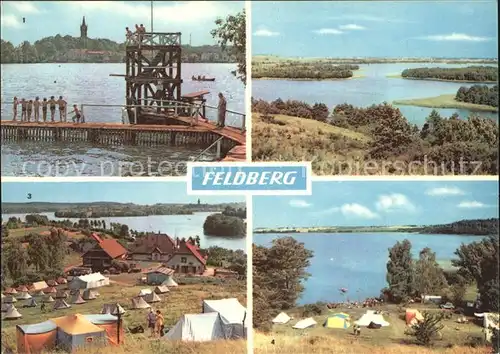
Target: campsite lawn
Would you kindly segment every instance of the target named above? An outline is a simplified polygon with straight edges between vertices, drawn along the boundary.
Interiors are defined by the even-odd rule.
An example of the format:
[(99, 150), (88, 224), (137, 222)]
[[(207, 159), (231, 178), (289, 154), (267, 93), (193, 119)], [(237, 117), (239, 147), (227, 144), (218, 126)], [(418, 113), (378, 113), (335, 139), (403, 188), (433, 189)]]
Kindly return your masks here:
[[(380, 308), (384, 313), (384, 317), (391, 325), (377, 329), (362, 328), (360, 337), (355, 338), (353, 335), (352, 327), (347, 329), (337, 329), (325, 328), (322, 326), (329, 314), (313, 317), (318, 324), (313, 328), (302, 330), (293, 329), (292, 326), (302, 318), (294, 317), (292, 312), (288, 314), (293, 318), (289, 323), (282, 325), (273, 325), (272, 334), (281, 337), (291, 338), (304, 336), (309, 337), (334, 337), (341, 341), (354, 341), (373, 346), (386, 346), (394, 344), (410, 344), (413, 338), (404, 334), (408, 328), (404, 318), (404, 312), (400, 311), (397, 305), (385, 305)], [(472, 321), (466, 324), (458, 324), (456, 321), (459, 316), (454, 314), (451, 320), (443, 320), (444, 328), (442, 331), (442, 340), (436, 341), (436, 347), (443, 349), (451, 344), (456, 345), (464, 345), (471, 342), (471, 337), (482, 337), (482, 325), (473, 323)], [(331, 314), (339, 312), (343, 312), (349, 314), (352, 319), (356, 320), (361, 317), (367, 310), (362, 308), (357, 309), (339, 308), (331, 310)], [(441, 311), (434, 305), (429, 305), (415, 304), (411, 307), (422, 311)]]
[[(39, 306), (35, 308), (22, 308), (23, 301), (16, 302), (15, 306), (23, 316), (21, 319), (13, 321), (2, 321), (2, 343), (16, 348), (15, 325), (20, 324), (32, 324), (42, 322), (51, 318), (64, 316), (75, 313), (88, 314), (99, 314), (106, 303), (118, 303), (127, 311), (123, 317), (125, 328), (141, 325), (147, 330), (145, 321), (148, 309), (134, 310), (130, 309), (132, 297), (137, 296), (140, 290), (146, 288), (154, 289), (152, 286), (125, 286), (121, 284), (113, 284), (98, 289), (100, 296), (95, 300), (91, 300), (81, 305), (72, 305), (70, 309), (51, 311), (51, 304), (46, 304), (48, 312), (42, 313)], [(210, 299), (218, 299), (236, 297), (242, 305), (246, 307), (246, 282), (233, 280), (217, 285), (205, 284), (182, 285), (177, 288), (170, 288), (170, 292), (164, 295), (159, 295), (163, 302), (151, 305), (153, 309), (162, 311), (165, 319), (165, 325), (168, 329), (173, 326), (183, 314), (201, 313), (203, 300)], [(144, 346), (137, 346), (137, 342), (146, 341), (148, 337), (140, 334), (134, 335), (127, 333), (125, 339), (126, 345), (136, 345), (126, 352), (139, 353), (135, 350)], [(231, 348), (227, 353), (244, 353), (246, 349), (246, 342), (240, 340), (237, 345), (233, 343), (217, 345), (207, 345), (215, 347), (213, 353), (227, 345)], [(182, 350), (174, 351), (162, 350), (152, 352), (165, 353), (182, 353)], [(147, 344), (144, 353), (153, 351), (148, 347), (155, 344)]]

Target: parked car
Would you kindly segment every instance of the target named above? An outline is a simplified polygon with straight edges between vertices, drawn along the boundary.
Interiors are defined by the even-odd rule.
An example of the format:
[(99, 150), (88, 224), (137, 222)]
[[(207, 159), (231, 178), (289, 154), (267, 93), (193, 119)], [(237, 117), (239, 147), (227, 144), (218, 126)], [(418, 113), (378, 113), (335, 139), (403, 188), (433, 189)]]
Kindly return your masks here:
[(441, 303), (440, 308), (443, 309), (451, 310), (455, 308), (455, 307), (452, 303), (448, 302), (444, 304), (442, 304)]

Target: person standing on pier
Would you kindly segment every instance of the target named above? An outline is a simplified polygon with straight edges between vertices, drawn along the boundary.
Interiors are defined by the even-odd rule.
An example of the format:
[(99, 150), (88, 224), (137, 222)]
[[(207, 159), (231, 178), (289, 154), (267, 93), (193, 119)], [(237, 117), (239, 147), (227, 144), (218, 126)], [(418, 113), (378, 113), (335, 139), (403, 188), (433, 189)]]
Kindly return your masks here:
[(37, 95), (33, 104), (34, 116), (34, 120), (37, 122), (39, 122), (39, 118), (40, 110), (39, 112), (40, 103), (39, 98)]
[(51, 115), (51, 122), (54, 122), (55, 120), (56, 100), (55, 102), (54, 96), (51, 96), (50, 101), (49, 99), (49, 104)]
[(19, 103), (19, 102), (16, 96), (15, 96), (13, 100), (13, 121), (16, 121), (17, 119), (17, 111)]
[(76, 104), (73, 105), (74, 110), (71, 112), (69, 113), (75, 113), (75, 115), (72, 119), (73, 122), (80, 123), (81, 119), (83, 123), (81, 112)]
[(25, 99), (23, 97), (21, 100), (21, 107), (22, 111), (21, 116), (21, 122), (26, 121), (26, 117), (27, 103)]
[(225, 98), (221, 92), (218, 95), (219, 99), (218, 108), (218, 118), (217, 127), (222, 128), (225, 126), (226, 110), (227, 102)]
[(42, 105), (42, 116), (43, 122), (46, 122), (47, 116), (47, 105), (48, 103), (46, 98), (43, 98)]
[(67, 121), (66, 116), (66, 104), (67, 102), (62, 98), (64, 97), (60, 96), (58, 101), (57, 102), (59, 106), (60, 120), (61, 122), (65, 122)]
[(33, 100), (29, 100), (27, 108), (27, 121), (29, 122), (31, 121), (31, 117), (33, 105)]

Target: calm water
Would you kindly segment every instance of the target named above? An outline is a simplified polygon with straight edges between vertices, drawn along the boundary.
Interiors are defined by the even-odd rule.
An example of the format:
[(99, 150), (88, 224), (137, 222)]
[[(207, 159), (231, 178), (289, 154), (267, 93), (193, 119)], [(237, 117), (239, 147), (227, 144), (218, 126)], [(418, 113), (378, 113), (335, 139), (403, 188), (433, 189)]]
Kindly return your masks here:
[[(235, 250), (239, 249), (246, 250), (246, 242), (245, 238), (233, 238), (215, 237), (204, 235), (203, 230), (203, 224), (207, 216), (213, 213), (202, 212), (191, 215), (158, 215), (143, 217), (111, 217), (99, 218), (99, 220), (105, 220), (108, 227), (109, 223), (114, 222), (128, 225), (129, 229), (146, 232), (158, 232), (165, 233), (173, 237), (181, 237), (200, 236), (200, 243), (202, 248), (207, 248), (211, 246), (217, 246)], [(53, 213), (38, 213), (46, 216), (51, 220), (62, 220), (67, 219), (76, 222), (80, 219), (77, 218), (56, 218)], [(2, 218), (4, 222), (10, 217), (17, 217), (23, 220), (27, 214), (3, 214)]]
[[(355, 73), (365, 76), (363, 78), (348, 80), (302, 81), (276, 80), (252, 80), (252, 97), (267, 100), (284, 99), (294, 99), (304, 101), (310, 104), (321, 102), (327, 104), (330, 110), (337, 104), (347, 103), (357, 106), (364, 107), (385, 102), (390, 103), (395, 100), (431, 97), (446, 94), (455, 94), (460, 86), (471, 86), (472, 84), (415, 80), (407, 80), (399, 78), (388, 78), (387, 75), (398, 75), (406, 68), (429, 67), (460, 67), (469, 65), (408, 63), (410, 64), (380, 64), (360, 65), (360, 71)], [(408, 106), (398, 106), (406, 118), (412, 123), (421, 127), (432, 110), (431, 108)], [(470, 111), (459, 109), (439, 109), (440, 113), (447, 117), (456, 112), (464, 119), (469, 115)], [(498, 119), (498, 113), (477, 112), (482, 116)]]
[[(319, 301), (333, 302), (347, 300), (357, 300), (380, 295), (380, 290), (386, 286), (386, 265), (388, 257), (388, 248), (392, 247), (397, 241), (408, 239), (412, 244), (412, 250), (414, 257), (418, 257), (418, 252), (425, 247), (431, 248), (439, 261), (448, 261), (454, 258), (454, 251), (463, 243), (470, 243), (481, 239), (476, 236), (430, 235), (423, 235), (408, 233), (362, 233), (358, 234), (349, 233), (345, 234), (296, 234), (292, 236), (299, 241), (304, 243), (306, 248), (315, 252), (308, 271), (312, 275), (305, 283), (305, 290), (299, 302), (301, 304), (313, 303)], [(253, 242), (260, 245), (269, 246), (272, 240), (286, 235), (266, 234), (254, 234)], [(347, 288), (348, 292), (345, 299), (340, 292), (339, 288)]]
[[(199, 155), (206, 147), (187, 147), (163, 146), (158, 148), (125, 146), (121, 147), (97, 147), (87, 143), (78, 143), (2, 142), (2, 153), (1, 175), (8, 176), (122, 176), (130, 173), (137, 175), (141, 172), (157, 175), (171, 175), (184, 174), (185, 162)], [(125, 74), (125, 64), (9, 64), (1, 66), (2, 75), (1, 80), (2, 97), (1, 116), (2, 120), (11, 120), (12, 107), (9, 103), (14, 96), (27, 98), (57, 96), (63, 95), (70, 104), (106, 104), (123, 105), (125, 101), (125, 80), (120, 77), (110, 77), (109, 74)], [(183, 64), (182, 69), (183, 80), (182, 89), (183, 94), (207, 89), (211, 93), (206, 96), (208, 105), (217, 106), (217, 93), (222, 91), (228, 101), (227, 108), (234, 111), (244, 113), (244, 85), (230, 71), (236, 69), (236, 64)], [(121, 122), (121, 107), (84, 107), (84, 114), (88, 122)], [(216, 76), (216, 82), (199, 82), (190, 80), (192, 75)], [(228, 113), (227, 125), (241, 125), (241, 117)], [(206, 108), (208, 119), (216, 119), (216, 110)], [(212, 160), (216, 157), (214, 152), (205, 156), (204, 160)]]

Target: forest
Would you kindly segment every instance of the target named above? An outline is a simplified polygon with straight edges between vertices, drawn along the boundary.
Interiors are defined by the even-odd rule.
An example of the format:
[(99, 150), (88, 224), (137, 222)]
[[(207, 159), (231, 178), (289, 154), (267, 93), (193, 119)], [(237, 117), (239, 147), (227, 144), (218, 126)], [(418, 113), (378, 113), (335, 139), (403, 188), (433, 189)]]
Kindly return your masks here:
[(424, 68), (405, 69), (401, 74), (402, 78), (417, 79), (434, 79), (438, 80), (461, 81), (493, 82), (498, 81), (498, 68), (491, 66), (467, 66), (469, 67), (455, 68)]
[(476, 104), (489, 105), (489, 106), (498, 107), (498, 85), (496, 85), (489, 87), (486, 85), (474, 85), (468, 88), (463, 86), (458, 89), (455, 99), (458, 101)]
[[(1, 64), (20, 63), (62, 63), (66, 62), (91, 63), (98, 63), (107, 62), (120, 63), (125, 61), (125, 44), (102, 38), (92, 39), (91, 38), (83, 39), (79, 37), (73, 37), (68, 35), (64, 36), (59, 35), (44, 38), (36, 41), (32, 44), (26, 40), (16, 47), (10, 41), (1, 40)], [(212, 45), (206, 45), (197, 47), (186, 45), (182, 46), (183, 62), (235, 62), (233, 55), (226, 56), (222, 55), (222, 50), (220, 46)], [(202, 57), (206, 53), (211, 55)]]
[(205, 221), (203, 225), (204, 234), (209, 236), (232, 237), (244, 237), (246, 234), (246, 224), (242, 218), (235, 216), (228, 216), (221, 213), (217, 213), (208, 216)]
[(499, 218), (492, 218), (490, 219), (486, 219), (464, 220), (459, 221), (448, 224), (427, 226), (418, 231), (421, 233), (428, 234), (438, 234), (469, 235), (499, 235)]
[[(422, 128), (410, 124), (398, 108), (386, 103), (361, 108), (348, 104), (339, 104), (330, 112), (325, 105), (318, 103), (312, 106), (298, 101), (284, 101), (280, 99), (271, 102), (252, 100), (252, 111), (263, 114), (261, 120), (271, 125), (287, 124), (277, 119), (272, 115), (281, 114), (316, 120), (333, 127), (343, 128), (353, 132), (362, 133), (369, 141), (355, 141), (355, 146), (345, 148), (363, 152), (364, 160), (379, 161), (397, 161), (398, 165), (411, 166), (418, 165), (424, 167), (427, 175), (429, 167), (436, 171), (441, 167), (441, 171), (432, 174), (450, 173), (467, 174), (476, 173), (494, 175), (498, 174), (498, 122), (472, 114), (466, 119), (462, 119), (455, 113), (449, 118), (441, 116), (435, 109), (431, 112)], [(339, 138), (337, 134), (322, 132), (326, 128), (316, 128), (320, 132), (321, 146), (314, 146), (314, 141), (309, 141), (308, 145), (303, 148), (314, 152), (315, 157), (325, 150), (330, 150), (339, 139), (346, 145), (346, 136)], [(274, 143), (272, 139), (279, 140), (280, 136), (261, 138), (254, 134), (254, 139), (260, 139), (253, 156), (259, 158), (264, 151), (276, 152), (275, 148), (266, 148), (266, 146)], [(397, 172), (397, 167), (391, 166), (385, 173), (391, 174)], [(314, 107), (322, 107), (320, 115), (313, 115)], [(265, 159), (279, 160), (279, 156), (267, 154)], [(303, 142), (294, 145), (295, 155), (299, 146), (307, 142)], [(287, 161), (294, 161), (294, 157), (287, 155)], [(295, 156), (299, 161), (307, 156)]]
[(313, 80), (330, 79), (345, 79), (353, 77), (353, 71), (359, 70), (359, 65), (345, 64), (337, 65), (319, 62), (310, 62), (310, 63), (291, 61), (283, 61), (285, 62), (273, 63), (268, 63), (257, 65), (252, 67), (252, 78), (275, 78), (298, 79), (309, 79)]

